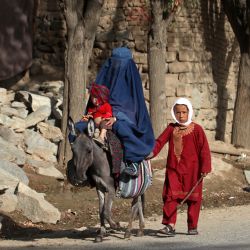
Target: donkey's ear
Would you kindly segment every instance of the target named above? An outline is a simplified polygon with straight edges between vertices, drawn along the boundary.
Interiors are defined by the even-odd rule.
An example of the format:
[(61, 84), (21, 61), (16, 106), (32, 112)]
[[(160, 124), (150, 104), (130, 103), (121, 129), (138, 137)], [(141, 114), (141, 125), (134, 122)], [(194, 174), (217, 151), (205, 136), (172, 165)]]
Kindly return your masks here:
[(72, 118), (70, 116), (68, 119), (68, 125), (67, 123), (68, 127), (68, 128), (71, 134), (75, 136), (76, 136), (76, 131), (74, 123)]
[(89, 119), (87, 126), (87, 132), (90, 137), (93, 137), (95, 130), (95, 124), (93, 119)]

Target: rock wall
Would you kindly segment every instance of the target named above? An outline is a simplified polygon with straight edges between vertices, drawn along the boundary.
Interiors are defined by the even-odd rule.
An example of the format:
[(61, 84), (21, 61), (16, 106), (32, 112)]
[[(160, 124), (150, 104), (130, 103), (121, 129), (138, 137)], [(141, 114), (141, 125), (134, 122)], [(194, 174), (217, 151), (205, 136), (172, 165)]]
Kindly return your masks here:
[[(195, 120), (204, 127), (209, 138), (214, 138), (230, 142), (236, 89), (239, 58), (239, 48), (230, 26), (218, 1), (200, 1), (190, 6), (185, 6), (175, 17), (168, 30), (168, 42), (166, 60), (166, 77), (164, 83), (166, 87), (166, 96), (168, 120), (172, 120), (169, 111), (176, 97), (185, 96), (191, 98), (195, 111)], [(135, 62), (137, 63), (142, 79), (146, 101), (149, 102), (149, 90), (147, 56), (147, 35), (150, 23), (149, 1), (143, 0), (127, 1), (110, 0), (106, 1), (98, 29), (90, 65), (89, 79), (93, 80), (101, 64), (110, 54), (113, 47), (125, 45), (132, 49)], [(62, 11), (59, 5), (60, 1), (45, 1), (39, 1), (35, 27), (35, 61), (46, 68), (46, 64), (63, 67), (63, 55), (65, 44), (66, 25), (63, 19)]]

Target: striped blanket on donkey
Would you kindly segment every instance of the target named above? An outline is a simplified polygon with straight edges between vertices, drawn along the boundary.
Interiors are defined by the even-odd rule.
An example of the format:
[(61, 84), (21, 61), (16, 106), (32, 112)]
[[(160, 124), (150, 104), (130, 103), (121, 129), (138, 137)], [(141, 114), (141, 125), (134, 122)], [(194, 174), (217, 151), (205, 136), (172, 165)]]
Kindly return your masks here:
[(152, 171), (150, 161), (143, 160), (139, 165), (139, 175), (135, 177), (136, 176), (132, 176), (125, 174), (127, 173), (123, 173), (123, 170), (125, 166), (121, 167), (121, 173), (119, 179), (119, 185), (118, 190), (116, 195), (117, 197), (126, 198), (133, 198), (138, 196), (144, 193), (148, 187), (152, 184)]

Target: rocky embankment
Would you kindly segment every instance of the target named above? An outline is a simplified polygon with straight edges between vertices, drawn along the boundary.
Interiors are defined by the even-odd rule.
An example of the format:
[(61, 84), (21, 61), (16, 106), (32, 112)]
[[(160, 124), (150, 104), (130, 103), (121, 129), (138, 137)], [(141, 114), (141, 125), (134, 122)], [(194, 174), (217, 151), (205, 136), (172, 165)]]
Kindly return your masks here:
[(0, 87), (0, 212), (7, 213), (17, 210), (33, 222), (56, 223), (60, 218), (60, 211), (44, 199), (45, 194), (39, 193), (29, 187), (29, 179), (22, 168), (27, 165), (39, 174), (53, 177), (60, 180), (64, 180), (64, 176), (57, 168), (57, 159), (58, 143), (63, 139), (61, 131), (56, 125), (59, 123), (62, 115), (62, 94), (63, 82), (59, 81), (53, 82), (44, 82), (36, 92), (22, 91), (13, 92)]

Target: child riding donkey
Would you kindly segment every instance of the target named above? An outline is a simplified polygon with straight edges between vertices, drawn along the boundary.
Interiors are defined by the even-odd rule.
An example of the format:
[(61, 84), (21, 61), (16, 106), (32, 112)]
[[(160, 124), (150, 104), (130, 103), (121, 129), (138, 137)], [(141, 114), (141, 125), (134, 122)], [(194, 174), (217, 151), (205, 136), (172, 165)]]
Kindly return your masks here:
[(91, 84), (90, 93), (90, 97), (87, 109), (87, 114), (83, 116), (81, 120), (83, 121), (87, 121), (90, 119), (88, 118), (93, 118), (96, 125), (99, 128), (100, 132), (99, 136), (97, 138), (93, 138), (102, 148), (107, 150), (108, 149), (106, 143), (107, 138), (106, 137), (107, 129), (111, 129), (111, 126), (107, 126), (106, 123), (107, 123), (107, 119), (112, 117), (112, 108), (110, 104), (108, 103), (109, 95), (109, 90), (106, 86), (100, 85), (95, 84), (97, 83), (93, 83)]

